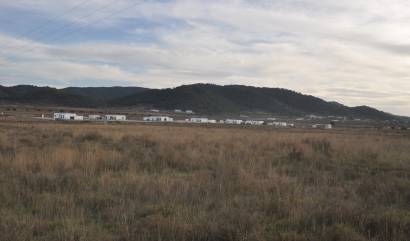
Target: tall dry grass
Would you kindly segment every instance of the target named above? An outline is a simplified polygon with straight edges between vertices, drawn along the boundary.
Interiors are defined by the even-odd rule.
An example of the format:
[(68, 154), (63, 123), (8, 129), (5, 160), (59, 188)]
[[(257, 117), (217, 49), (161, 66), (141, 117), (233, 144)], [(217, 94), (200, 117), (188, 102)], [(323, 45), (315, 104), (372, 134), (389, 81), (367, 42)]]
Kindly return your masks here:
[(410, 238), (410, 135), (373, 132), (355, 133), (351, 131), (337, 133), (307, 132), (283, 132), (260, 129), (218, 129), (197, 127), (72, 125), (48, 124), (4, 124), (0, 125), (0, 240), (82, 240), (86, 241), (117, 240), (210, 240), (287, 240), (350, 241), (379, 240), (404, 241)]

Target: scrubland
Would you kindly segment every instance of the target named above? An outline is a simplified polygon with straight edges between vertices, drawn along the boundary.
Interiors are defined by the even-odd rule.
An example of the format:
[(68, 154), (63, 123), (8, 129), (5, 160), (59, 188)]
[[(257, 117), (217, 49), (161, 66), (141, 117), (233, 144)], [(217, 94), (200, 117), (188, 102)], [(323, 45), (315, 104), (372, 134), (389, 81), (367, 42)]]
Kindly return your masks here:
[(0, 123), (0, 240), (14, 241), (25, 240), (66, 240), (103, 241), (107, 240), (166, 241), (232, 241), (236, 240), (325, 241), (405, 241), (410, 239), (410, 135), (406, 133), (386, 133), (378, 131), (321, 131), (307, 132), (252, 129), (130, 125), (52, 124), (24, 124)]

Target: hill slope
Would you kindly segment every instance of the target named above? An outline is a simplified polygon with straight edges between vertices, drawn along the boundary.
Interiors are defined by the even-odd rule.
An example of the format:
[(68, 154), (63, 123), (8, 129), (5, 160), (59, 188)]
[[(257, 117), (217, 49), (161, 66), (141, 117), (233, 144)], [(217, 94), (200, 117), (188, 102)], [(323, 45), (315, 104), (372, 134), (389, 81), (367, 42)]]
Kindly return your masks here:
[(198, 84), (181, 86), (173, 89), (150, 90), (126, 97), (116, 99), (110, 103), (115, 106), (148, 106), (163, 109), (191, 109), (201, 113), (212, 114), (228, 113), (251, 112), (260, 112), (271, 113), (281, 115), (299, 115), (308, 114), (329, 115), (348, 116), (375, 119), (392, 119), (396, 116), (365, 106), (351, 108), (335, 102), (328, 102), (313, 96), (301, 94), (290, 90), (275, 88), (259, 88), (255, 87), (234, 85), (228, 86), (222, 86), (206, 84)]
[(0, 103), (22, 103), (31, 104), (56, 105), (78, 107), (92, 107), (107, 106), (107, 103), (115, 99), (134, 94), (147, 90), (148, 89), (137, 87), (89, 87), (85, 88), (75, 87), (70, 87), (62, 89), (59, 89), (47, 87), (41, 87), (26, 85), (19, 85), (21, 86), (5, 87), (0, 85)]
[(156, 108), (169, 110), (178, 109), (191, 109), (198, 113), (209, 114), (266, 113), (281, 115), (299, 116), (308, 114), (325, 115), (346, 116), (382, 120), (391, 120), (399, 117), (366, 106), (354, 107), (348, 107), (336, 102), (328, 102), (316, 97), (302, 94), (289, 90), (277, 88), (262, 88), (236, 85), (222, 86), (207, 84), (196, 84), (194, 85), (186, 85), (170, 89), (149, 89), (134, 87), (107, 87), (85, 88), (71, 87), (63, 89), (57, 89), (48, 87), (24, 86), (4, 87), (0, 85), (0, 103), (22, 103), (61, 106), (84, 107), (119, 107), (142, 106), (146, 108)]

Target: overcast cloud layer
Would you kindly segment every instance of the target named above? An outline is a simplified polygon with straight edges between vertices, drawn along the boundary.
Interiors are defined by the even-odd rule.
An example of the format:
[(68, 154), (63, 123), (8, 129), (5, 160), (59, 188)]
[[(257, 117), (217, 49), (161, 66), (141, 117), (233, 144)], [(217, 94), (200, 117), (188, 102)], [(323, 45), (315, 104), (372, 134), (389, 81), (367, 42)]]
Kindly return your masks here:
[(124, 0), (76, 0), (66, 1), (44, 0), (0, 0), (0, 84), (7, 85), (25, 84), (46, 85), (58, 87), (75, 86), (93, 86), (132, 85), (159, 88), (202, 82), (220, 84), (241, 84), (259, 86), (287, 88), (353, 106), (360, 105), (369, 105), (395, 114), (410, 115), (410, 2), (405, 0), (347, 0), (343, 1), (327, 0), (216, 1)]

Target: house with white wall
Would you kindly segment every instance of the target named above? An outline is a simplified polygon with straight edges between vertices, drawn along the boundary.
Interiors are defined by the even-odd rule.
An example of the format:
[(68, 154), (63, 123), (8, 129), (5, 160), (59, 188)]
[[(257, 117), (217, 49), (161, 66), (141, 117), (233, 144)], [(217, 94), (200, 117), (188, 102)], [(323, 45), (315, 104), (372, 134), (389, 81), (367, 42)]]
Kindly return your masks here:
[(100, 120), (101, 118), (101, 116), (99, 115), (88, 115), (88, 119), (91, 120)]
[(146, 117), (143, 117), (143, 120), (147, 122), (173, 122), (174, 120), (173, 118), (166, 116), (150, 116)]
[(318, 129), (331, 129), (334, 127), (330, 124), (315, 124), (311, 126), (313, 127), (311, 128)]
[(102, 118), (106, 121), (126, 121), (126, 116), (124, 115), (106, 115)]
[(267, 125), (280, 128), (288, 127), (288, 124), (285, 122), (271, 122), (267, 124)]
[(84, 117), (82, 116), (80, 116), (74, 113), (54, 113), (53, 118), (55, 120), (76, 120), (81, 121), (79, 120), (84, 120)]
[(245, 120), (245, 125), (263, 125), (264, 123), (264, 121), (252, 120), (247, 120), (246, 122)]
[(226, 119), (225, 122), (225, 124), (239, 125), (243, 124), (243, 120), (233, 119)]
[(206, 118), (192, 117), (194, 118), (190, 118), (189, 122), (194, 123), (207, 123), (210, 121), (208, 120), (210, 119)]

